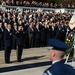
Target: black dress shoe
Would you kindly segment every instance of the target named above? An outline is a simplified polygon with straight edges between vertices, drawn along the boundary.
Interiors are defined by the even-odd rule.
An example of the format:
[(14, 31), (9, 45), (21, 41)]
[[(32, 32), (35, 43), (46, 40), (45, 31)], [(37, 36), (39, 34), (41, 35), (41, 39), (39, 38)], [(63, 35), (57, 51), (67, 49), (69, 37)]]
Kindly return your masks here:
[(24, 62), (22, 60), (18, 60), (17, 62)]
[(13, 62), (8, 61), (4, 63), (8, 64)]

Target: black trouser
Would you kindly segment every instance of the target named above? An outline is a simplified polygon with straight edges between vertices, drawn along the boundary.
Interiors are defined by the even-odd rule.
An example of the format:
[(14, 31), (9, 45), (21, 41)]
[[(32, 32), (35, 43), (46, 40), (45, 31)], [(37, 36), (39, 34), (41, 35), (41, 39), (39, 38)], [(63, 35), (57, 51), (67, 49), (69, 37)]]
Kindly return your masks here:
[(41, 40), (41, 47), (44, 47), (45, 45), (45, 41), (43, 40)]
[(33, 37), (29, 37), (29, 45), (32, 49), (33, 45)]
[(16, 49), (16, 40), (14, 40), (13, 43), (13, 49)]
[(18, 45), (17, 48), (17, 61), (21, 61), (22, 53), (23, 49), (23, 45)]
[(2, 48), (2, 41), (3, 41), (1, 37), (0, 39), (0, 51)]
[(5, 60), (6, 64), (8, 62), (10, 62), (10, 56), (11, 50), (11, 46), (6, 46), (5, 49)]
[(39, 47), (39, 38), (35, 38), (35, 47)]

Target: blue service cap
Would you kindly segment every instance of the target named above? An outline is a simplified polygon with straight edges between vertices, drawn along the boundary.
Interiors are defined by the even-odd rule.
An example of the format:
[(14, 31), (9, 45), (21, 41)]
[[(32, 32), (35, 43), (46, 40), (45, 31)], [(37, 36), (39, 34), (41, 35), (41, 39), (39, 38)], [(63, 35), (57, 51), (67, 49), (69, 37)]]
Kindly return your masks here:
[(70, 48), (70, 46), (69, 45), (59, 40), (55, 39), (49, 39), (48, 42), (48, 47), (49, 51), (51, 49), (53, 49), (61, 51), (67, 51), (65, 50)]

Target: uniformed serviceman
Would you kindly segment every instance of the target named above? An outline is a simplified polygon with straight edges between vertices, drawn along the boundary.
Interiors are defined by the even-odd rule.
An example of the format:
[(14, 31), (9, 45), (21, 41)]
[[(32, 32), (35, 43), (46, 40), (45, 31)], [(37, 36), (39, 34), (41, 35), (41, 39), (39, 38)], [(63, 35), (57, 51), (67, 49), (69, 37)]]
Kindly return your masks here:
[(60, 41), (56, 39), (49, 39), (48, 42), (48, 44), (51, 46), (47, 49), (49, 49), (49, 53), (50, 59), (52, 62), (52, 66), (46, 70), (44, 71), (43, 75), (75, 75), (75, 69), (71, 66), (64, 63), (65, 61), (63, 59), (66, 49), (70, 48), (69, 45), (65, 44), (65, 43)]

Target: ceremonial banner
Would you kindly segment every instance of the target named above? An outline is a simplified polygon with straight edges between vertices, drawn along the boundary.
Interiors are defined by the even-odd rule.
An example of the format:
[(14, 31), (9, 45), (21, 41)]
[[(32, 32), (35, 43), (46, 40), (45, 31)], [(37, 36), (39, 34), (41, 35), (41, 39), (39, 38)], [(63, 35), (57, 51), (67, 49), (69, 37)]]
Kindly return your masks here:
[(75, 15), (73, 15), (69, 23), (69, 26), (72, 31), (75, 27)]

